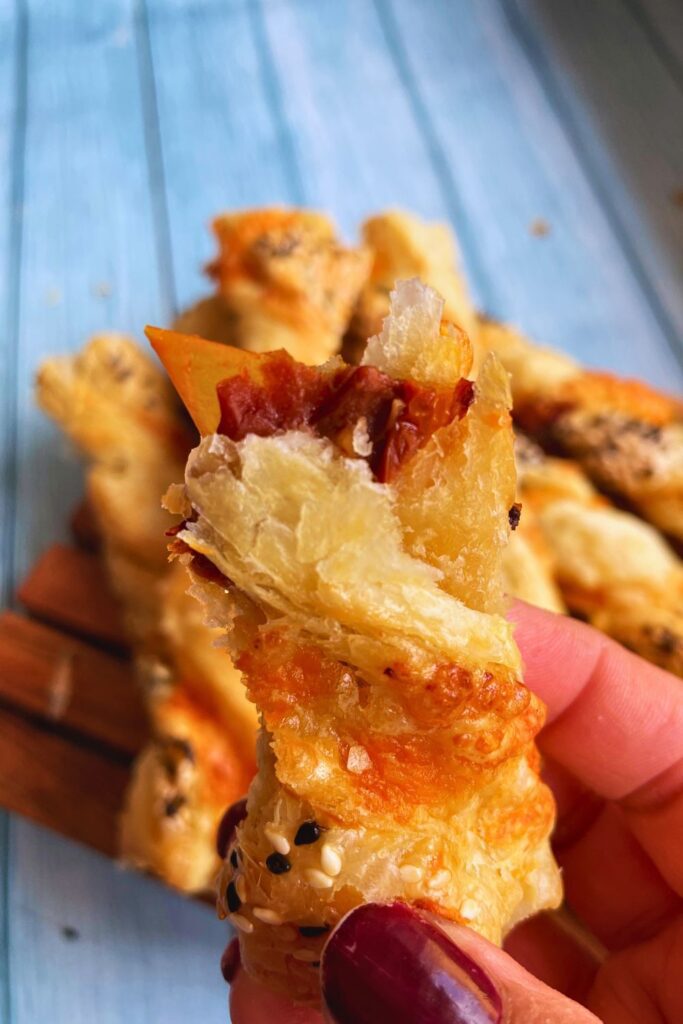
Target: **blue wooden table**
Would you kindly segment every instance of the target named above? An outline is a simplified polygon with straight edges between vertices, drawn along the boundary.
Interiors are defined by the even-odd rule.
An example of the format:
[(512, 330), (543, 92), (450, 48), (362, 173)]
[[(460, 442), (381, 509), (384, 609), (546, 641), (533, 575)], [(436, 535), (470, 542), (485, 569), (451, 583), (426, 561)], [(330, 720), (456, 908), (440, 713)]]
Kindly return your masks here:
[[(681, 385), (683, 354), (683, 5), (673, 0), (226, 0), (0, 0), (0, 458), (2, 462), (0, 575), (3, 603), (11, 603), (14, 585), (44, 547), (65, 535), (65, 519), (82, 487), (80, 467), (33, 405), (30, 380), (41, 357), (78, 347), (91, 332), (110, 327), (138, 334), (146, 321), (167, 323), (173, 312), (207, 291), (200, 269), (212, 251), (206, 223), (220, 209), (285, 201), (329, 210), (350, 238), (364, 215), (395, 204), (453, 223), (459, 235), (474, 293), (482, 307), (583, 358), (675, 389)], [(225, 934), (210, 912), (18, 818), (0, 819), (0, 1020), (9, 1024), (136, 1024), (226, 1021), (225, 990), (216, 966)]]

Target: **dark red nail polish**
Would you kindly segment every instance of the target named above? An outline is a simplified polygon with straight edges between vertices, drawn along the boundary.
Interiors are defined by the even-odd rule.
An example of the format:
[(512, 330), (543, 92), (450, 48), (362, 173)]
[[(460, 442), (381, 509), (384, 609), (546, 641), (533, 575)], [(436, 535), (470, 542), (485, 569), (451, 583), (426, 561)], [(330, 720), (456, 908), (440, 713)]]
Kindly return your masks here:
[(485, 1024), (499, 1024), (502, 1018), (502, 1003), (496, 988), (481, 968), (423, 915), (403, 903), (371, 904), (359, 907), (347, 917), (333, 934), (324, 953), (322, 965), (323, 996), (329, 1012), (338, 1024)]
[(232, 982), (240, 966), (240, 952), (238, 939), (234, 938), (229, 942), (224, 951), (221, 958), (221, 972), (224, 979), (228, 984)]
[(234, 836), (235, 830), (242, 820), (246, 817), (247, 809), (247, 800), (245, 798), (231, 805), (224, 814), (219, 824), (216, 836), (216, 846), (219, 858), (224, 859)]

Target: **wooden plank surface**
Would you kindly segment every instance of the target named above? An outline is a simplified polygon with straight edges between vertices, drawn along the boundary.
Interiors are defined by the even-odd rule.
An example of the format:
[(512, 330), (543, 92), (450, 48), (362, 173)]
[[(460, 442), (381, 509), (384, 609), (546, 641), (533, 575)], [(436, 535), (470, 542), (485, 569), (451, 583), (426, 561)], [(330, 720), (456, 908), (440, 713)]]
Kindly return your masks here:
[[(11, 841), (9, 852), (13, 883), (7, 895), (12, 929), (9, 962), (12, 984), (11, 1021), (26, 1024), (48, 1021), (62, 1024), (190, 1024), (227, 1024), (226, 987), (218, 971), (215, 952), (225, 946), (226, 929), (210, 907), (174, 896), (153, 880), (117, 868), (109, 859), (32, 825), (33, 843), (20, 845)], [(188, 992), (195, 994), (194, 1007), (188, 999)]]
[(76, 633), (94, 642), (124, 652), (128, 645), (121, 618), (121, 610), (108, 585), (104, 566), (97, 554), (79, 549), (69, 545), (57, 544), (47, 549), (33, 566), (17, 591), (19, 600), (32, 615), (49, 623), (56, 623), (64, 630)]
[[(678, 228), (662, 219), (661, 196), (652, 193), (677, 165), (679, 141), (650, 106), (683, 111), (679, 72), (683, 38), (674, 0), (607, 0), (585, 15), (605, 27), (586, 41), (575, 22), (557, 35), (575, 5), (519, 3), (517, 23), (507, 1), (319, 0), (104, 0), (90, 5), (71, 0), (0, 0), (0, 324), (9, 343), (2, 351), (3, 398), (0, 456), (6, 469), (2, 503), (2, 581), (6, 598), (45, 546), (67, 538), (67, 513), (81, 487), (80, 469), (55, 432), (33, 408), (29, 382), (40, 357), (79, 346), (87, 332), (110, 327), (137, 332), (145, 320), (164, 321), (174, 303), (191, 301), (204, 288), (199, 266), (213, 251), (204, 222), (221, 207), (300, 200), (325, 206), (351, 234), (359, 217), (376, 208), (399, 203), (427, 215), (451, 218), (462, 238), (468, 269), (481, 304), (586, 359), (672, 385), (681, 379), (658, 302), (673, 322), (682, 271), (669, 246)], [(118, 871), (107, 861), (22, 821), (0, 819), (0, 1019), (16, 1024), (48, 1019), (55, 1024), (225, 1021), (225, 993), (215, 965), (225, 933), (209, 912), (177, 899), (152, 882)], [(630, 164), (643, 122), (654, 162), (646, 173)], [(637, 95), (633, 111), (615, 112), (624, 78)], [(551, 91), (543, 64), (551, 54), (561, 80)], [(545, 237), (528, 230), (539, 216), (550, 225)], [(64, 924), (77, 929), (79, 940), (64, 937)], [(646, 220), (647, 233), (625, 214)], [(635, 27), (624, 32), (626, 7)]]
[(294, 153), (308, 204), (333, 211), (349, 238), (356, 234), (361, 219), (387, 206), (403, 206), (429, 217), (449, 218), (449, 209), (430, 150), (414, 118), (410, 101), (386, 42), (375, 4), (354, 0), (341, 3), (262, 4), (260, 8), (264, 32), (294, 142)]
[(125, 759), (130, 759), (140, 750), (148, 735), (146, 716), (131, 663), (96, 649), (61, 632), (27, 619), (12, 612), (0, 613), (0, 704), (17, 708), (52, 725), (55, 731), (68, 732), (93, 743), (98, 742)]
[[(9, 419), (9, 464), (17, 466), (16, 489), (9, 475), (6, 499), (14, 514), (3, 518), (7, 596), (48, 544), (67, 539), (69, 513), (83, 488), (81, 465), (56, 429), (34, 408), (31, 381), (40, 358), (78, 348), (90, 332), (111, 328), (140, 334), (144, 322), (169, 319), (172, 302), (159, 253), (163, 237), (150, 184), (146, 138), (154, 123), (148, 95), (142, 103), (140, 24), (132, 0), (100, 0), (92, 5), (73, 0), (24, 0), (16, 4), (0, 3), (3, 18), (26, 18), (26, 33), (19, 38), (18, 59), (26, 64), (27, 102), (19, 107), (13, 150), (16, 168), (11, 273), (11, 358), (16, 364), (15, 384), (2, 411)], [(124, 881), (119, 869), (23, 819), (12, 818), (1, 840), (4, 886), (9, 894), (0, 931), (0, 976), (9, 977), (0, 1019), (13, 1024), (50, 1020), (56, 1024), (114, 1024), (124, 1020), (136, 1024), (159, 1020), (224, 1020), (224, 986), (215, 966), (219, 943), (210, 912), (199, 919), (192, 905), (146, 880)], [(72, 907), (81, 931), (93, 938), (73, 948), (66, 944), (56, 921), (68, 921)], [(49, 821), (51, 795), (48, 775), (36, 798)], [(0, 109), (14, 105), (18, 95), (12, 86), (0, 99)], [(50, 743), (58, 773), (61, 746), (57, 738)], [(94, 813), (97, 797), (94, 786), (88, 798)], [(186, 936), (193, 936), (194, 949), (183, 949)], [(86, 779), (91, 766), (84, 761), (80, 767)]]
[[(427, 0), (418, 6), (396, 0), (383, 0), (382, 8), (393, 47), (449, 171), (468, 221), (463, 237), (466, 259), (475, 248), (482, 274), (477, 283), (480, 300), (490, 312), (524, 326), (531, 335), (557, 345), (594, 365), (613, 366), (664, 385), (681, 378), (678, 364), (593, 187), (533, 65), (512, 32), (503, 0), (485, 0), (475, 5), (461, 4), (458, 15), (437, 0)], [(548, 234), (538, 237), (531, 229), (539, 217), (548, 224)]]
[[(683, 209), (675, 200), (683, 185), (683, 132), (680, 127), (682, 74), (679, 81), (662, 59), (661, 50), (649, 47), (647, 14), (634, 18), (634, 6), (618, 0), (596, 3), (591, 0), (575, 0), (571, 5), (558, 0), (505, 0), (511, 23), (533, 62), (542, 85), (562, 112), (580, 162), (596, 193), (636, 277), (650, 302), (667, 343), (683, 363), (683, 293), (679, 286), (683, 271)], [(619, 188), (611, 187), (618, 177)]]
[(22, 717), (0, 706), (0, 796), (3, 806), (28, 816), (40, 824), (57, 831), (113, 857), (117, 856), (117, 823), (129, 774), (129, 759), (109, 757), (93, 747), (78, 746), (60, 734), (38, 724), (37, 720)]
[(0, 6), (0, 323), (4, 342), (0, 347), (0, 378), (4, 383), (2, 400), (0, 404), (0, 458), (3, 468), (3, 483), (0, 489), (0, 521), (2, 528), (0, 539), (0, 600), (4, 606), (10, 598), (12, 587), (12, 554), (14, 527), (14, 484), (16, 472), (15, 443), (17, 393), (16, 370), (16, 347), (18, 282), (17, 276), (20, 241), (20, 211), (23, 190), (22, 183), (23, 112), (25, 105), (25, 80), (23, 54), (24, 25), (13, 5), (3, 2)]
[(207, 280), (201, 269), (216, 252), (209, 230), (210, 219), (224, 209), (256, 205), (299, 202), (307, 200), (297, 185), (297, 172), (292, 163), (288, 125), (280, 121), (272, 103), (273, 84), (269, 53), (265, 52), (254, 29), (258, 16), (257, 6), (246, 0), (199, 4), (150, 0), (144, 29), (149, 33), (150, 75), (146, 87), (154, 92), (162, 160), (163, 182), (157, 182), (165, 197), (171, 247), (174, 290), (181, 310), (207, 292)]
[[(16, 404), (17, 400), (16, 371), (17, 277), (20, 215), (18, 208), (22, 201), (21, 160), (25, 76), (23, 72), (23, 21), (14, 4), (0, 3), (0, 322), (4, 344), (0, 344), (0, 377), (4, 383), (0, 409), (0, 459), (3, 469), (0, 491), (0, 602), (4, 607), (13, 591), (12, 563), (15, 511), (14, 505)], [(10, 860), (11, 823), (8, 815), (0, 810), (0, 936), (9, 935), (10, 915), (6, 894), (12, 881), (12, 870)], [(0, 1020), (12, 1023), (10, 953), (7, 940), (0, 938)]]
[(644, 2), (637, 0), (624, 0), (631, 14), (647, 35), (652, 48), (658, 56), (662, 65), (683, 89), (683, 5), (677, 0), (648, 0)]
[(145, 148), (145, 122), (141, 101), (133, 0), (103, 0), (85, 5), (77, 0), (27, 0), (27, 72), (29, 84), (23, 160), (24, 195), (19, 275), (17, 349), (17, 527), (14, 548), (14, 580), (23, 577), (47, 542), (66, 538), (69, 514), (82, 490), (80, 464), (57, 431), (35, 406), (31, 386), (37, 362), (48, 355), (77, 349), (90, 333), (110, 328), (141, 335), (141, 327), (148, 319), (162, 319), (169, 311), (162, 293)]

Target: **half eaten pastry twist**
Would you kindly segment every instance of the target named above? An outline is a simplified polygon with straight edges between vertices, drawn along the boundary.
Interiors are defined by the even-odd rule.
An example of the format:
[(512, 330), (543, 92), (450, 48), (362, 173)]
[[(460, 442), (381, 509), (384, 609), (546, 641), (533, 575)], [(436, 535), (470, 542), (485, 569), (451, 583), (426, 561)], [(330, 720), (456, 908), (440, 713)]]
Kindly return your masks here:
[[(252, 976), (303, 1003), (318, 1003), (318, 966), (327, 931), (351, 908), (364, 901), (405, 900), (471, 926), (496, 943), (525, 916), (559, 903), (562, 885), (548, 842), (554, 818), (553, 798), (539, 777), (539, 758), (534, 739), (545, 717), (542, 704), (523, 686), (519, 654), (501, 608), (501, 561), (516, 493), (507, 376), (493, 356), (486, 361), (475, 386), (466, 378), (472, 357), (465, 334), (441, 321), (442, 301), (433, 290), (412, 281), (398, 284), (382, 334), (370, 341), (361, 368), (333, 360), (318, 370), (302, 366), (284, 354), (232, 353), (234, 373), (218, 385), (220, 423), (190, 455), (184, 486), (169, 491), (168, 506), (185, 518), (173, 546), (187, 558), (213, 625), (220, 625), (262, 719), (258, 776), (222, 872), (219, 907), (240, 931), (242, 962)], [(209, 352), (211, 343), (150, 330), (155, 347), (174, 375), (169, 351), (177, 344)], [(202, 386), (175, 379), (196, 421), (207, 422)]]

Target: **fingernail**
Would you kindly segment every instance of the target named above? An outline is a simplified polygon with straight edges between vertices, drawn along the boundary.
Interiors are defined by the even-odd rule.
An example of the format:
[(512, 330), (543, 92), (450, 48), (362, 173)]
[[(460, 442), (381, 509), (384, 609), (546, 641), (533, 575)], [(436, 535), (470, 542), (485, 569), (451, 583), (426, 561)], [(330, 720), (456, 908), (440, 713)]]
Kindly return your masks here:
[(227, 853), (229, 847), (233, 839), (236, 828), (246, 816), (247, 810), (247, 800), (244, 798), (231, 805), (226, 811), (221, 820), (216, 835), (216, 849), (220, 858), (224, 859)]
[(423, 915), (404, 904), (395, 903), (390, 905), (370, 904), (358, 908), (345, 918), (333, 934), (325, 950), (322, 965), (323, 994), (328, 1011), (337, 1024), (462, 1024), (498, 1024), (502, 1018), (502, 1004), (496, 988), (481, 967)]
[(240, 966), (240, 952), (238, 939), (234, 938), (229, 942), (224, 951), (221, 958), (221, 972), (225, 981), (230, 984), (234, 978)]

